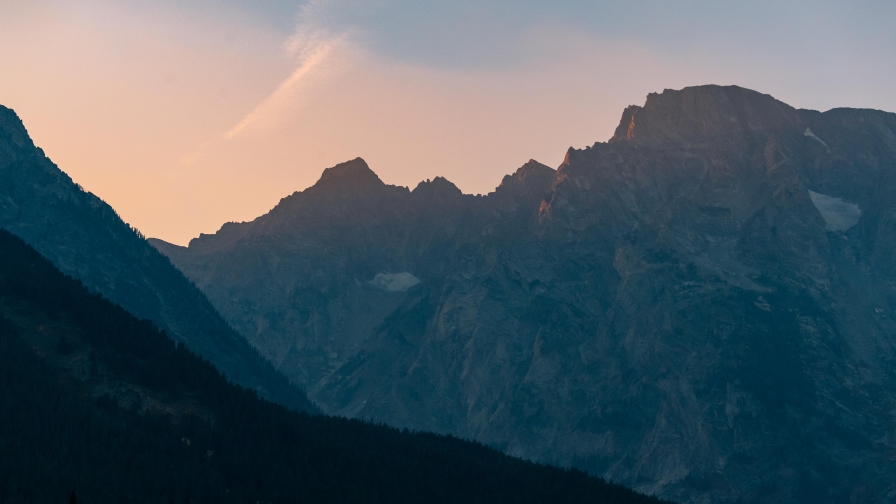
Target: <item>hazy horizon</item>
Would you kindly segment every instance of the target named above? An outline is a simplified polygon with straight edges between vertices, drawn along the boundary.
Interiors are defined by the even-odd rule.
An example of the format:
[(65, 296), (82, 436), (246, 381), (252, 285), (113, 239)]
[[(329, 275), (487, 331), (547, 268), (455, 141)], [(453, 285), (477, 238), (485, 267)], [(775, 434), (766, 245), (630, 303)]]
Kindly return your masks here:
[(282, 197), (312, 185), (327, 167), (362, 156), (385, 183), (414, 187), (419, 181), (443, 175), (467, 193), (487, 193), (530, 157), (555, 168), (570, 146), (579, 148), (609, 139), (626, 105), (643, 103), (647, 93), (702, 84), (735, 84), (768, 94), (795, 107), (823, 110), (842, 106), (896, 111), (896, 97), (892, 92), (896, 46), (889, 24), (896, 16), (896, 5), (885, 2), (755, 2), (748, 5), (723, 5), (701, 0), (670, 6), (657, 1), (620, 5), (610, 2), (461, 2), (425, 5), (406, 1), (225, 1), (192, 3), (96, 0), (27, 2), (14, 0), (0, 7), (1, 62), (5, 75), (0, 81), (0, 103), (17, 111), (38, 146), (74, 180), (109, 203), (143, 234), (183, 245), (201, 232), (215, 232), (223, 222), (250, 220), (270, 210)]

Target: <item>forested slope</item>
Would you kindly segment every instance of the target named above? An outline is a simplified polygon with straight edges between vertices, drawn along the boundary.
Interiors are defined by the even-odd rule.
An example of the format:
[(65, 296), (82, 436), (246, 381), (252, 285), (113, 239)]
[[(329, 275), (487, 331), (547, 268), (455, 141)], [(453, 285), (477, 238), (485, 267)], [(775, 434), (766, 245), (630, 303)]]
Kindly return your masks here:
[(543, 466), (515, 459), (483, 446), (448, 437), (406, 431), (349, 420), (297, 413), (258, 398), (255, 393), (227, 382), (217, 370), (155, 328), (150, 321), (139, 320), (67, 276), (14, 235), (0, 229), (0, 503), (65, 502), (74, 489), (80, 503), (112, 503), (338, 502), (629, 503), (659, 502), (579, 472)]

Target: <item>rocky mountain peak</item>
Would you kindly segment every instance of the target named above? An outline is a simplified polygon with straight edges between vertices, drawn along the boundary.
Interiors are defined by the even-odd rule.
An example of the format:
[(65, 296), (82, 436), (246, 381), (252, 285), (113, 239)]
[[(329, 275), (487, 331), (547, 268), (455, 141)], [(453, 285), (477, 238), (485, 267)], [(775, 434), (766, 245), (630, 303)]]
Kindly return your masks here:
[(429, 199), (436, 198), (455, 197), (459, 197), (463, 195), (462, 191), (454, 184), (443, 177), (438, 176), (431, 180), (421, 181), (411, 193), (416, 197), (425, 197)]
[(528, 180), (536, 178), (552, 177), (556, 173), (555, 170), (533, 159), (531, 159), (519, 168), (511, 175), (507, 175), (502, 179), (501, 186), (505, 186), (513, 184), (523, 183)]
[(339, 190), (363, 188), (378, 187), (386, 186), (374, 172), (373, 172), (362, 158), (359, 157), (354, 159), (334, 166), (330, 168), (325, 169), (317, 183), (311, 188), (321, 190)]
[(629, 141), (639, 143), (674, 141), (694, 142), (722, 136), (743, 135), (761, 131), (778, 131), (786, 129), (799, 128), (803, 122), (797, 110), (769, 95), (736, 86), (707, 85), (674, 90), (667, 89), (660, 93), (651, 93), (643, 106), (629, 106), (624, 110), (620, 123), (609, 142)]
[(535, 192), (540, 195), (549, 189), (556, 175), (555, 170), (531, 158), (529, 161), (515, 171), (513, 174), (504, 176), (501, 183), (495, 191), (500, 194), (529, 194)]
[(0, 142), (7, 143), (18, 148), (33, 148), (34, 144), (30, 138), (23, 123), (16, 113), (11, 109), (4, 106), (0, 105)]

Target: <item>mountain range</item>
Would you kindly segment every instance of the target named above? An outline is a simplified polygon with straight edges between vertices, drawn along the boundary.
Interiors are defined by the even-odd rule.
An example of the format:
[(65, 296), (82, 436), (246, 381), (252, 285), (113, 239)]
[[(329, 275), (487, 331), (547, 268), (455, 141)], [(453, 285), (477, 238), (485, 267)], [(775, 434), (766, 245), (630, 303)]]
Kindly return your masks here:
[(796, 109), (765, 94), (734, 86), (702, 86), (648, 95), (645, 105), (627, 107), (611, 140), (569, 151), (557, 170), (530, 160), (486, 196), (465, 194), (441, 176), (410, 188), (384, 184), (361, 158), (327, 169), (314, 186), (283, 198), (270, 212), (250, 222), (224, 224), (217, 233), (194, 238), (187, 247), (149, 240), (207, 295), (214, 308), (282, 373), (301, 386), (324, 412), (469, 438), (521, 457), (579, 468), (652, 494), (683, 502), (887, 502), (896, 498), (896, 401), (893, 396), (896, 347), (896, 115), (874, 110), (836, 109), (824, 112)]

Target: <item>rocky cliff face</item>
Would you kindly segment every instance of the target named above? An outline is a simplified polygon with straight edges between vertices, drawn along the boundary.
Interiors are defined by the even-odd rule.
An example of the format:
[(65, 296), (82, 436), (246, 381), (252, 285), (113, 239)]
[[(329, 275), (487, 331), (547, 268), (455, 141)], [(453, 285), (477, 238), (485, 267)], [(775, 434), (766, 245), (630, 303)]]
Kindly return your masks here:
[(423, 182), (413, 190), (383, 184), (360, 159), (327, 170), (316, 186), (283, 199), (269, 214), (193, 240), (187, 248), (154, 242), (278, 368), (307, 387), (312, 398), (329, 412), (473, 438), (520, 456), (576, 466), (657, 495), (687, 502), (881, 502), (896, 498), (894, 364), (896, 350), (896, 115), (872, 110), (799, 111), (766, 95), (735, 87), (706, 86), (650, 95), (643, 107), (628, 107), (612, 140), (580, 150), (571, 149), (557, 171), (532, 161), (504, 179), (495, 192), (483, 197), (464, 195), (445, 179)]
[(61, 271), (80, 280), (88, 287), (141, 318), (149, 319), (194, 351), (213, 363), (233, 381), (258, 392), (262, 396), (290, 407), (314, 411), (301, 389), (295, 387), (224, 321), (202, 293), (138, 233), (122, 221), (111, 207), (76, 184), (34, 145), (21, 121), (11, 109), (0, 106), (0, 226), (17, 235), (57, 265)]

